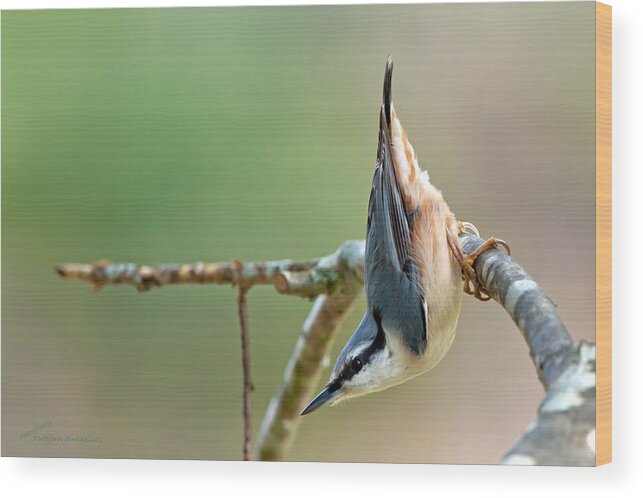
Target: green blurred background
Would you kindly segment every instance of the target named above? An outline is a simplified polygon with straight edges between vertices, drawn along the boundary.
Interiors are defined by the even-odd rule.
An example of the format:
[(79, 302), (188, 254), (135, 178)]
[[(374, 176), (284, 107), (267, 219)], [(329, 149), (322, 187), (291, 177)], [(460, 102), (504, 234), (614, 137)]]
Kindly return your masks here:
[[(484, 235), (496, 235), (510, 242), (515, 256), (552, 296), (575, 339), (594, 337), (594, 3), (413, 5), (116, 10), (16, 11), (2, 13), (2, 447), (3, 455), (239, 459), (241, 455), (241, 370), (234, 290), (228, 287), (166, 287), (139, 296), (132, 288), (108, 288), (93, 294), (86, 285), (60, 280), (52, 269), (60, 262), (88, 262), (100, 259), (144, 263), (312, 258), (332, 252), (346, 239), (363, 238), (375, 151), (384, 62), (389, 52), (395, 59), (394, 93), (397, 109), (420, 159), (460, 219), (474, 222)], [(457, 339), (448, 357), (430, 373), (398, 387), (306, 416), (289, 456), (294, 460), (495, 463), (532, 421), (542, 393), (522, 338), (501, 307), (465, 299)], [(310, 304), (255, 287), (249, 295), (253, 372), (256, 389), (253, 400), (255, 430), (280, 378)], [(331, 362), (362, 316), (362, 297), (337, 338)], [(33, 440), (33, 429), (38, 435), (88, 436), (101, 442), (50, 442)]]

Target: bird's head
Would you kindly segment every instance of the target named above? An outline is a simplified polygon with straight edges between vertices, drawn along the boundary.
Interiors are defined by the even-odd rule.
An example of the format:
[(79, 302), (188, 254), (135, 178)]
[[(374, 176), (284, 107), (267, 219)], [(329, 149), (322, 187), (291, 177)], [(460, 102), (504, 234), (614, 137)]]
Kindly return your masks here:
[(302, 415), (308, 414), (325, 404), (335, 404), (350, 398), (377, 391), (402, 383), (410, 377), (409, 367), (410, 363), (403, 358), (403, 348), (399, 348), (393, 339), (387, 340), (387, 335), (379, 317), (367, 311), (358, 327), (338, 357), (329, 381), (325, 387), (307, 406), (303, 411)]

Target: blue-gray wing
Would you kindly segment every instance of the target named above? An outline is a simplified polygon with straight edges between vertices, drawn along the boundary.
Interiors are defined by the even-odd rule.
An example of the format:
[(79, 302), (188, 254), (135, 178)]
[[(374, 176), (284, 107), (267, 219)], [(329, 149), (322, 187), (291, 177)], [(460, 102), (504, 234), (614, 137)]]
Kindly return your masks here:
[(413, 224), (413, 214), (407, 209), (398, 183), (391, 153), (390, 126), (390, 72), (393, 66), (387, 63), (387, 72), (384, 88), (384, 103), (381, 109), (378, 154), (371, 193), (369, 201), (365, 261), (365, 288), (369, 308), (375, 317), (381, 319), (385, 332), (398, 334), (411, 350), (419, 354), (425, 350), (427, 344), (426, 313), (426, 303), (419, 282), (417, 266), (410, 248)]

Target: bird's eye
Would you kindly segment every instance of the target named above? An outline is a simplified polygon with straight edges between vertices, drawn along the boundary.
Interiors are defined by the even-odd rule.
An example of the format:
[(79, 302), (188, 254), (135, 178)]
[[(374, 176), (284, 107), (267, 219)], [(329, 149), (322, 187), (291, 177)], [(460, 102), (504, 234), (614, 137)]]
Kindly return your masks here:
[(363, 362), (361, 358), (360, 357), (356, 357), (352, 359), (350, 364), (351, 368), (351, 369), (354, 373), (358, 373), (363, 367)]

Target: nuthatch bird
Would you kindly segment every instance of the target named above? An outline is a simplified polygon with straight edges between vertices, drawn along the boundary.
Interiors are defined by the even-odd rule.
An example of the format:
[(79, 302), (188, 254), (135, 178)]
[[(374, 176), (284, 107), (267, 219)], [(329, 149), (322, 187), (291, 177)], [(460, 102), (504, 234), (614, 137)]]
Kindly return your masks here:
[(376, 165), (369, 199), (365, 256), (364, 283), (367, 305), (361, 322), (339, 355), (327, 385), (303, 410), (302, 415), (310, 413), (323, 405), (382, 390), (402, 383), (431, 369), (445, 357), (453, 342), (461, 307), (463, 278), (465, 292), (483, 300), (490, 298), (478, 280), (472, 266), (478, 255), (491, 247), (501, 245), (508, 249), (504, 242), (494, 238), (488, 240), (474, 252), (465, 255), (460, 247), (458, 235), (467, 229), (478, 232), (471, 224), (458, 222), (439, 191), (430, 183), (428, 173), (419, 168), (415, 153), (399, 120), (391, 100), (392, 61), (389, 55), (385, 73)]

